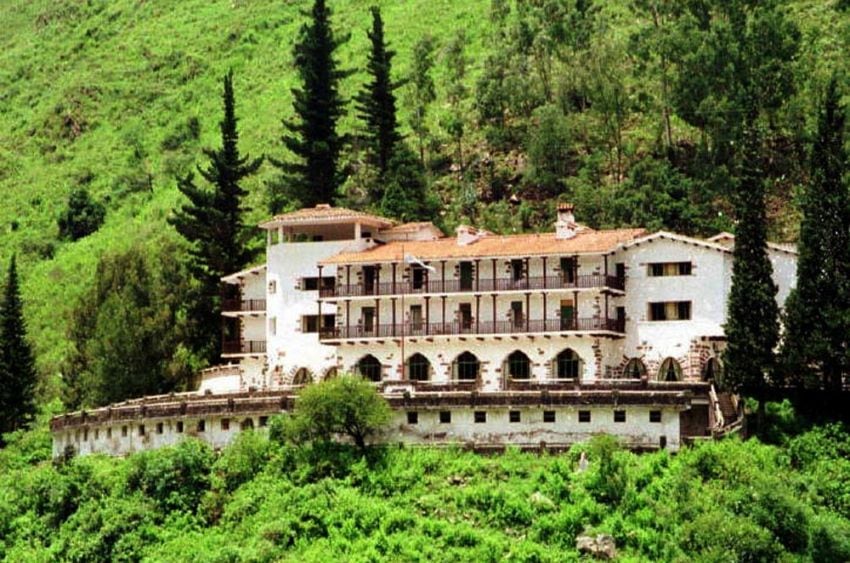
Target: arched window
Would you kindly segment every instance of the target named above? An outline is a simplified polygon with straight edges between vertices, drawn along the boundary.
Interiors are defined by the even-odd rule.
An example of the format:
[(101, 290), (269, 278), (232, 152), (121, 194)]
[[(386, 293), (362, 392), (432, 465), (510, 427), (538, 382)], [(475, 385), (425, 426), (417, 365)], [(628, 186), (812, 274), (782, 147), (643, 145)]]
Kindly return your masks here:
[(297, 370), (294, 376), (293, 381), (293, 385), (305, 385), (313, 382), (313, 377), (311, 372), (306, 368), (301, 367)]
[(678, 361), (673, 358), (667, 358), (662, 363), (658, 373), (658, 381), (670, 382), (681, 381), (682, 377), (682, 369)]
[(477, 357), (473, 354), (469, 352), (463, 352), (457, 357), (453, 363), (453, 378), (457, 380), (476, 380), (478, 377), (480, 369), (480, 363)]
[(530, 360), (526, 354), (518, 350), (510, 354), (506, 359), (504, 363), (503, 369), (509, 378), (514, 379), (519, 379), (523, 380), (530, 379), (531, 373), (531, 364)]
[(722, 365), (717, 357), (712, 357), (705, 363), (702, 376), (704, 381), (714, 381), (722, 379)]
[(573, 350), (568, 348), (564, 350), (556, 356), (554, 363), (554, 374), (557, 379), (575, 379), (580, 377), (582, 360), (579, 355)]
[(627, 379), (640, 379), (646, 375), (646, 367), (642, 360), (638, 358), (632, 358), (625, 364), (623, 371), (623, 377)]
[(406, 363), (407, 378), (412, 381), (426, 381), (430, 379), (430, 361), (424, 356), (422, 354), (416, 353), (409, 358)]
[(241, 430), (243, 431), (250, 430), (254, 428), (254, 424), (253, 419), (249, 418), (246, 418), (241, 424)]
[(338, 370), (337, 367), (329, 367), (325, 372), (324, 376), (324, 380), (327, 380), (336, 378), (338, 374)]
[(381, 381), (382, 377), (382, 364), (372, 355), (367, 355), (360, 359), (355, 366), (355, 374), (365, 379), (375, 382)]

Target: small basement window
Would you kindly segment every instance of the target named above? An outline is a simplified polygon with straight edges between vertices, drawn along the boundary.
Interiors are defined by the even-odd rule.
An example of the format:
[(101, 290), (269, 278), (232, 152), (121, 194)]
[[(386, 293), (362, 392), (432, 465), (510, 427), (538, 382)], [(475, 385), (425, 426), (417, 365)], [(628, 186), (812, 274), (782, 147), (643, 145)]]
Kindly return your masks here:
[(411, 425), (415, 425), (418, 424), (418, 412), (414, 411), (411, 411), (407, 412), (407, 423)]
[(591, 421), (591, 411), (583, 410), (578, 412), (578, 421), (581, 423), (590, 423)]
[(556, 415), (555, 411), (548, 410), (543, 412), (543, 422), (546, 423), (554, 423), (556, 420)]
[(516, 410), (512, 411), (509, 411), (509, 422), (513, 423), (517, 423), (521, 422), (521, 415), (520, 411), (514, 411)]
[(486, 423), (486, 412), (484, 411), (475, 411), (474, 414), (474, 422), (477, 423)]
[(221, 421), (221, 430), (224, 431), (228, 431), (230, 427), (230, 422), (229, 418), (222, 418)]
[(444, 424), (451, 423), (451, 412), (449, 411), (440, 411), (439, 416), (439, 422)]
[(661, 423), (662, 419), (662, 414), (660, 410), (654, 410), (649, 412), (649, 421), (652, 423)]
[(619, 423), (625, 423), (626, 421), (626, 411), (624, 410), (615, 410), (614, 413), (614, 422)]

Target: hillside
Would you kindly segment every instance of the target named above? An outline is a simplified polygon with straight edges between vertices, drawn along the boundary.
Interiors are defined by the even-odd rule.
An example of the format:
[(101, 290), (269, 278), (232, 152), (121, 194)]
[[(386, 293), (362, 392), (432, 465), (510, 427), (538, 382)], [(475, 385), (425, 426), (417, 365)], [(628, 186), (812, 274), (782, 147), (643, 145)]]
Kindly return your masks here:
[[(217, 145), (220, 78), (228, 69), (234, 69), (243, 150), (253, 155), (285, 156), (279, 141), (282, 119), (291, 117), (292, 48), (305, 2), (283, 1), (114, 0), (110, 2), (14, 0), (0, 4), (0, 196), (0, 262), (17, 252), (22, 267), (27, 318), (42, 374), (57, 375), (67, 352), (66, 329), (74, 302), (91, 284), (99, 257), (141, 243), (152, 249), (176, 237), (164, 220), (179, 201), (175, 178), (200, 161), (200, 148)], [(407, 75), (414, 45), (427, 32), (435, 37), (438, 47), (434, 75), (438, 95), (428, 119), (434, 148), (432, 187), (443, 199), (445, 226), (451, 228), (460, 220), (473, 220), (500, 231), (545, 227), (549, 219), (546, 195), (522, 175), (526, 172), (525, 148), (543, 117), (534, 111), (521, 118), (509, 107), (506, 139), (495, 141), (482, 120), (478, 80), (486, 71), (485, 62), (498, 46), (489, 0), (381, 2), (388, 40), (397, 52), (394, 74)], [(566, 163), (555, 182), (562, 196), (576, 200), (594, 223), (625, 224), (639, 219), (632, 213), (606, 213), (614, 198), (656, 214), (655, 203), (640, 203), (644, 189), (655, 190), (660, 183), (676, 184), (682, 177), (647, 172), (640, 185), (632, 173), (647, 155), (654, 155), (659, 133), (655, 92), (633, 45), (635, 35), (649, 23), (627, 0), (599, 1), (592, 10), (592, 43), (610, 47), (611, 57), (598, 61), (603, 83), (618, 84), (630, 110), (619, 116), (617, 173), (600, 101), (592, 111), (573, 112), (561, 130), (570, 130), (570, 151), (552, 158)], [(795, 0), (783, 8), (803, 34), (794, 65), (798, 91), (783, 111), (780, 129), (797, 131), (779, 162), (800, 162), (801, 143), (812, 120), (817, 81), (844, 65), (850, 18), (830, 2)], [(460, 107), (467, 131), (463, 144), (469, 166), (461, 177), (453, 172), (453, 147), (441, 121), (450, 112), (445, 93), (445, 69), (440, 61), (440, 49), (461, 28), (467, 36), (467, 94)], [(74, 187), (85, 187), (107, 207), (106, 224), (95, 234), (74, 243), (58, 240), (56, 219)], [(357, 70), (364, 66), (370, 0), (332, 1), (336, 30), (352, 34), (339, 53), (343, 66)], [(805, 178), (797, 165), (777, 170), (770, 211), (775, 239), (793, 239), (797, 228), (792, 196)], [(268, 164), (248, 184), (252, 223), (266, 216), (264, 186), (276, 173)], [(689, 156), (702, 134), (675, 114), (671, 122), (677, 145)], [(563, 59), (556, 68), (565, 81), (581, 68), (583, 59)], [(360, 71), (344, 82), (344, 94), (351, 97), (364, 81)], [(731, 210), (727, 200), (712, 196), (702, 203), (704, 209)], [(514, 214), (505, 200), (514, 193), (531, 202)], [(696, 230), (731, 226), (726, 217), (697, 224)], [(356, 132), (357, 121), (352, 111), (343, 122), (344, 131)], [(400, 103), (400, 118), (408, 135), (408, 104)], [(650, 226), (679, 227), (675, 219), (661, 218)]]

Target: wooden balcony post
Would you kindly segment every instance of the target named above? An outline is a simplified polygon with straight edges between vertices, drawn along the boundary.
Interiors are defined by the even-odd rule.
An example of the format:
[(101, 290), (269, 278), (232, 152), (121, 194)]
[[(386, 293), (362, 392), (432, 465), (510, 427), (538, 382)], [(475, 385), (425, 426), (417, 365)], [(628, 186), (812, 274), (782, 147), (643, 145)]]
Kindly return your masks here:
[(492, 262), (492, 286), (491, 291), (496, 291), (497, 273), (497, 259), (493, 257)]
[(441, 292), (446, 292), (446, 260), (441, 260), (441, 283), (442, 285)]
[(345, 328), (346, 334), (346, 338), (350, 337), (350, 318), (351, 320), (350, 311), (350, 305), (351, 301), (350, 299), (345, 301), (346, 305), (346, 324)]
[[(547, 257), (543, 255), (542, 259), (543, 273), (543, 290), (547, 289)], [(545, 316), (544, 314), (544, 318), (545, 320)]]
[(441, 295), (442, 305), (442, 333), (445, 334), (446, 330), (446, 297), (444, 294), (442, 297)]
[(346, 290), (350, 295), (351, 290), (350, 285), (351, 287), (351, 265), (347, 263), (346, 268), (346, 284), (347, 288)]
[(525, 285), (526, 289), (530, 289), (530, 258), (526, 257), (524, 260), (525, 280)]
[(475, 290), (477, 293), (480, 289), (480, 259), (475, 259), (474, 264), (475, 262)]
[(396, 280), (397, 266), (396, 262), (392, 262), (392, 293), (396, 295)]
[(526, 296), (526, 313), (525, 318), (526, 332), (529, 332), (530, 320), (530, 299), (531, 293), (527, 291)]
[(380, 332), (379, 333), (380, 321), (380, 299), (375, 297), (375, 322), (374, 326), (375, 336), (379, 336)]
[(574, 272), (575, 287), (580, 287), (578, 276), (579, 262), (579, 258), (577, 254), (573, 256), (573, 268)]
[(541, 293), (541, 294), (543, 301), (542, 306), (543, 304), (543, 319), (544, 333), (546, 330), (546, 326), (548, 318), (547, 315), (547, 295), (545, 291)]
[[(397, 298), (393, 297), (391, 298), (392, 316), (392, 322), (393, 330), (394, 332), (397, 325), (396, 310), (396, 304)], [(404, 322), (404, 311), (401, 311), (402, 322)]]
[(430, 296), (424, 296), (425, 304), (425, 334), (427, 335), (429, 334), (430, 316)]
[(497, 320), (497, 294), (493, 292), (492, 297), (492, 302), (493, 308), (492, 306), (493, 311), (492, 313), (494, 329), (494, 331), (496, 326)]
[[(476, 334), (480, 334), (480, 301), (481, 295), (476, 293), (476, 310), (475, 314), (476, 330)], [(495, 325), (494, 328), (495, 331)]]
[(573, 320), (573, 324), (574, 326), (573, 330), (578, 330), (578, 312), (579, 308), (578, 299), (579, 291), (574, 291), (574, 297)]

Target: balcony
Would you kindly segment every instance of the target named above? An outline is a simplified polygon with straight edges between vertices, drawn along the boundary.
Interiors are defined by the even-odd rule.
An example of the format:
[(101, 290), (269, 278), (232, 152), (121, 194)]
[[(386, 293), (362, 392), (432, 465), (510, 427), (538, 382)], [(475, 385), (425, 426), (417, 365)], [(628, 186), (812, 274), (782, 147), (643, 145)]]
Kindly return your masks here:
[(265, 354), (266, 350), (266, 340), (242, 340), (240, 341), (226, 341), (222, 343), (222, 355), (254, 355)]
[(625, 332), (624, 322), (616, 319), (588, 318), (568, 319), (529, 320), (521, 322), (508, 321), (472, 322), (419, 323), (391, 324), (379, 325), (367, 328), (362, 326), (324, 328), (320, 334), (320, 340), (370, 339), (403, 337), (408, 338), (438, 336), (512, 335), (540, 333), (604, 332), (620, 334)]
[(265, 312), (266, 308), (266, 299), (248, 299), (244, 300), (240, 299), (226, 299), (222, 301), (222, 312), (229, 313), (247, 312), (248, 313), (258, 313)]
[(482, 278), (478, 280), (462, 280), (458, 279), (448, 280), (434, 279), (424, 280), (420, 283), (402, 282), (386, 282), (367, 284), (341, 284), (334, 287), (321, 288), (320, 293), (321, 298), (399, 295), (414, 295), (460, 293), (483, 293), (521, 291), (571, 290), (605, 288), (624, 291), (624, 279), (620, 277), (600, 274), (577, 275), (571, 278), (559, 276), (523, 277), (516, 280), (509, 278)]

